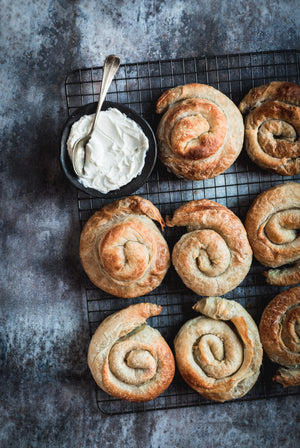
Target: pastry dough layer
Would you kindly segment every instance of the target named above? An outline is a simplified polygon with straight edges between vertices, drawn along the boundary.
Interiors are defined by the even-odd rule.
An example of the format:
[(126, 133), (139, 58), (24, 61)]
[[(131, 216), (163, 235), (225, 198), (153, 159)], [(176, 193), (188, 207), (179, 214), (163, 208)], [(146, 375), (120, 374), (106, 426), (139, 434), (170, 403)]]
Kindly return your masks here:
[(238, 156), (242, 148), (244, 133), (243, 119), (238, 109), (228, 97), (211, 86), (195, 83), (176, 87), (163, 93), (158, 100), (156, 112), (163, 115), (159, 124), (157, 132), (159, 153), (160, 160), (173, 172), (179, 177), (196, 180), (212, 178), (223, 172), (231, 166)]
[(242, 223), (234, 213), (222, 205), (210, 200), (203, 199), (189, 202), (180, 207), (175, 211), (172, 219), (167, 216), (166, 220), (167, 226), (186, 226), (188, 232), (182, 236), (173, 249), (172, 258), (173, 265), (186, 286), (200, 295), (207, 296), (225, 293), (233, 289), (242, 282), (249, 270), (252, 262), (252, 251), (248, 241), (246, 232)]
[(105, 206), (90, 218), (83, 229), (80, 242), (80, 258), (84, 269), (92, 282), (101, 289), (115, 296), (126, 298), (136, 297), (150, 292), (161, 283), (170, 265), (170, 256), (167, 243), (153, 221), (158, 221), (163, 228), (165, 224), (157, 208), (149, 201), (138, 196), (132, 196), (112, 203)]
[(273, 379), (281, 383), (284, 387), (300, 385), (300, 287), (295, 287), (279, 294), (268, 304), (263, 313), (259, 327), (260, 336), (264, 349), (271, 360), (287, 368), (285, 369), (279, 369)]
[(109, 394), (117, 398), (129, 401), (140, 402), (150, 401), (162, 393), (169, 385), (173, 378), (175, 370), (174, 357), (168, 345), (159, 332), (146, 324), (147, 317), (159, 315), (163, 307), (150, 303), (132, 305), (109, 316), (100, 324), (90, 342), (88, 353), (88, 365), (95, 380), (99, 387)]
[(274, 187), (263, 192), (255, 199), (247, 214), (245, 225), (249, 240), (255, 256), (263, 265), (275, 268), (277, 268), (289, 263), (295, 264), (282, 269), (272, 269), (266, 274), (268, 283), (284, 286), (297, 284), (300, 280), (300, 184), (293, 182), (288, 182)]
[(176, 336), (174, 343), (177, 367), (186, 382), (200, 394), (210, 399), (223, 402), (241, 397), (251, 389), (257, 380), (262, 360), (262, 349), (256, 324), (251, 317), (241, 305), (236, 302), (216, 297), (209, 297), (198, 301), (192, 308), (203, 315), (185, 323)]
[(245, 146), (248, 154), (253, 161), (263, 168), (284, 175), (297, 175), (300, 171), (300, 87), (290, 82), (276, 82), (261, 86), (251, 89), (241, 102), (239, 106), (240, 111), (245, 115)]

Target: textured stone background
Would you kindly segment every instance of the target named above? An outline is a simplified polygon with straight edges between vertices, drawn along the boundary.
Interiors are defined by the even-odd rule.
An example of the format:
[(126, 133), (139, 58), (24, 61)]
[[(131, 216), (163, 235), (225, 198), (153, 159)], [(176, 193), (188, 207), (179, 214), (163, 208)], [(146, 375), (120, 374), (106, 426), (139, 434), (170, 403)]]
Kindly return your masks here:
[(86, 354), (89, 338), (81, 268), (78, 257), (79, 227), (76, 205), (76, 192), (63, 177), (58, 161), (59, 136), (66, 114), (63, 85), (65, 75), (73, 68), (102, 64), (106, 55), (110, 53), (121, 55), (123, 63), (168, 58), (299, 47), (299, 9), (297, 0), (240, 1), (222, 0), (149, 0), (105, 1), (87, 0), (68, 1), (64, 0), (2, 0), (0, 4), (1, 154), (1, 218), (3, 243), (1, 248), (0, 349), (0, 447), (17, 447), (166, 447), (265, 446), (296, 447), (299, 436), (297, 398), (293, 397), (246, 403), (233, 403), (216, 406), (131, 415), (107, 417), (100, 414), (95, 408), (94, 387), (87, 369)]

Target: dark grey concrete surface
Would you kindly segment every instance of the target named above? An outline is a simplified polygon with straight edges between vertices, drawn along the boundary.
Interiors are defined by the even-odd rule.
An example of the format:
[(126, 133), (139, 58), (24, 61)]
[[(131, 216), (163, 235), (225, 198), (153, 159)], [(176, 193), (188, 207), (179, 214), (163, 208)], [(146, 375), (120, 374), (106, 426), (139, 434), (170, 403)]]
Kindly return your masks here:
[(73, 68), (102, 64), (107, 54), (117, 53), (125, 63), (156, 59), (299, 47), (299, 6), (296, 0), (241, 1), (223, 0), (161, 0), (138, 1), (54, 0), (2, 0), (0, 4), (1, 154), (1, 229), (0, 368), (0, 447), (169, 447), (264, 446), (297, 447), (299, 442), (299, 405), (296, 397), (253, 402), (108, 417), (100, 414), (95, 407), (94, 386), (87, 369), (86, 355), (89, 338), (82, 274), (78, 254), (80, 232), (76, 204), (76, 193), (63, 176), (58, 163), (59, 137), (66, 113), (63, 85), (66, 74)]

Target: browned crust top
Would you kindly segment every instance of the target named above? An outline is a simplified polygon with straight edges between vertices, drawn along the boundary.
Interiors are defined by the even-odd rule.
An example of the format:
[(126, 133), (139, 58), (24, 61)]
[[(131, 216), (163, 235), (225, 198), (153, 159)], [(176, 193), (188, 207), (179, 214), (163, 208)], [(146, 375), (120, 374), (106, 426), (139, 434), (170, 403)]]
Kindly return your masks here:
[[(186, 322), (179, 331), (175, 338), (174, 344), (177, 366), (185, 381), (200, 394), (211, 399), (224, 402), (245, 395), (257, 380), (262, 360), (262, 350), (256, 325), (252, 318), (240, 304), (220, 297), (210, 297), (199, 300), (193, 308), (204, 315)], [(224, 357), (220, 365), (214, 358), (215, 352), (211, 345), (209, 357), (203, 350), (202, 355), (202, 361), (195, 359), (193, 351), (200, 338), (213, 336), (215, 343), (224, 344), (227, 348), (224, 353)], [(242, 350), (243, 354), (239, 366), (235, 365), (233, 373), (225, 367), (227, 358), (234, 355), (238, 350)], [(211, 374), (205, 373), (212, 358), (212, 366), (218, 365), (218, 376), (213, 375), (214, 367)], [(237, 337), (232, 339), (233, 330)], [(231, 357), (231, 362), (236, 363)]]
[(300, 132), (300, 87), (294, 83), (274, 81), (267, 85), (256, 87), (250, 90), (248, 94), (244, 97), (239, 106), (239, 110), (245, 115), (245, 148), (250, 158), (262, 168), (269, 171), (275, 172), (284, 176), (291, 176), (300, 173), (300, 142), (299, 138)]
[(241, 113), (246, 114), (251, 110), (255, 108), (263, 102), (268, 101), (276, 100), (299, 106), (300, 104), (300, 87), (294, 83), (283, 81), (274, 81), (268, 84), (257, 87), (250, 90), (247, 95), (243, 98), (239, 106)]
[(166, 217), (167, 227), (182, 226), (187, 226), (187, 231), (177, 242), (173, 249), (172, 256), (172, 262), (177, 272), (187, 287), (200, 295), (206, 296), (226, 293), (241, 283), (249, 271), (252, 260), (252, 252), (244, 226), (238, 217), (226, 207), (211, 200), (204, 199), (191, 201), (179, 207), (174, 213), (172, 218)]
[[(167, 343), (157, 330), (145, 325), (148, 317), (159, 315), (163, 307), (150, 303), (140, 303), (123, 309), (109, 316), (100, 324), (91, 340), (88, 355), (88, 363), (92, 374), (99, 387), (109, 394), (120, 399), (137, 402), (145, 402), (154, 399), (164, 391), (172, 381), (175, 371), (175, 364), (173, 355)], [(128, 371), (127, 356), (143, 351), (151, 355), (155, 361), (156, 367), (150, 378), (143, 382), (129, 380)], [(119, 351), (125, 347), (124, 360), (122, 356), (118, 361), (116, 372), (112, 367), (112, 352), (117, 345)], [(141, 370), (138, 365), (134, 366), (130, 365), (131, 370)]]
[[(288, 182), (271, 188), (261, 193), (256, 197), (248, 211), (245, 222), (245, 226), (250, 244), (255, 256), (260, 262), (266, 266), (275, 267), (281, 266), (287, 263), (291, 263), (299, 259), (300, 241), (299, 237), (287, 244), (283, 244), (284, 240), (279, 244), (275, 244), (270, 240), (266, 231), (266, 226), (269, 225), (270, 229), (277, 228), (280, 235), (281, 228), (285, 221), (292, 220), (295, 224), (294, 229), (299, 231), (300, 227), (300, 184), (293, 182)], [(283, 220), (278, 226), (276, 222), (276, 215), (284, 213)]]
[(162, 235), (152, 220), (158, 221), (163, 228), (165, 224), (158, 210), (151, 202), (138, 196), (132, 196), (112, 203), (105, 206), (91, 217), (85, 225), (81, 235), (80, 244), (80, 257), (83, 268), (93, 283), (103, 290), (118, 297), (129, 298), (145, 294), (151, 291), (159, 285), (164, 277), (170, 265), (170, 256), (168, 246)]
[[(285, 324), (292, 325), (298, 320), (300, 320), (300, 287), (295, 287), (284, 291), (277, 295), (267, 306), (263, 312), (259, 327), (260, 336), (264, 349), (271, 360), (284, 366), (295, 366), (300, 364), (300, 346), (299, 335), (298, 338), (298, 348), (295, 353), (290, 349), (291, 345), (294, 345), (294, 337), (293, 330), (284, 328)], [(293, 315), (285, 321), (285, 317), (291, 310)], [(285, 346), (287, 343), (290, 347)]]
[(226, 170), (237, 158), (242, 148), (244, 132), (242, 116), (233, 102), (225, 95), (213, 87), (202, 84), (192, 83), (173, 88), (163, 93), (157, 102), (156, 113), (164, 113), (159, 124), (157, 132), (159, 155), (160, 160), (173, 172), (179, 177), (187, 179), (198, 180), (215, 177)]

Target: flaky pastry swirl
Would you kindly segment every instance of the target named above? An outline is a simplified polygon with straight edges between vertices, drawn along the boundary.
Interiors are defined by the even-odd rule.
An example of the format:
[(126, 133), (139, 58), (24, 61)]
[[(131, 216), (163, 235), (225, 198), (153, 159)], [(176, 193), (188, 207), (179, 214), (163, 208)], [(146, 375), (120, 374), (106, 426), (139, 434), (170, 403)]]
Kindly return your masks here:
[(167, 343), (158, 331), (146, 325), (146, 318), (160, 314), (162, 307), (151, 303), (142, 303), (132, 305), (113, 314), (106, 318), (97, 329), (90, 342), (88, 353), (88, 365), (95, 380), (99, 387), (109, 394), (117, 398), (129, 401), (142, 402), (152, 400), (162, 393), (169, 385), (173, 378), (175, 370), (174, 357)]
[(176, 87), (163, 93), (157, 102), (156, 113), (164, 113), (157, 130), (159, 157), (166, 166), (179, 177), (196, 180), (212, 178), (222, 173), (231, 166), (238, 156), (242, 148), (244, 132), (243, 119), (238, 109), (230, 99), (222, 93), (211, 86), (195, 83)]
[(252, 253), (244, 226), (237, 216), (230, 210), (222, 205), (210, 200), (203, 199), (188, 202), (175, 211), (172, 219), (167, 216), (166, 220), (167, 226), (186, 226), (188, 232), (182, 236), (175, 246), (172, 253), (172, 260), (174, 267), (186, 286), (198, 294), (206, 296), (224, 294), (239, 285), (247, 274), (250, 268), (252, 260)]
[(243, 99), (239, 106), (240, 111), (245, 115), (245, 147), (251, 159), (260, 166), (265, 169), (273, 171), (282, 175), (294, 175), (300, 173), (300, 87), (290, 82), (271, 82), (270, 84), (261, 86), (251, 89), (249, 93)]
[(262, 349), (256, 324), (251, 317), (241, 305), (236, 302), (216, 297), (209, 297), (199, 301), (193, 306), (194, 310), (204, 314), (185, 323), (178, 333), (174, 342), (176, 362), (179, 370), (185, 381), (200, 394), (210, 399), (223, 402), (241, 397), (251, 389), (257, 380), (262, 360)]
[(272, 361), (286, 367), (279, 369), (273, 379), (282, 384), (284, 387), (300, 385), (300, 287), (295, 287), (279, 294), (268, 304), (263, 313), (259, 327), (259, 331), (264, 350)]
[(92, 282), (101, 289), (116, 296), (126, 298), (136, 297), (150, 292), (160, 284), (170, 265), (170, 256), (168, 246), (162, 235), (152, 220), (158, 221), (163, 228), (164, 222), (157, 208), (149, 201), (138, 196), (132, 196), (112, 203), (105, 206), (90, 218), (83, 229), (80, 242), (80, 258), (84, 269)]
[[(279, 269), (272, 269), (265, 273), (268, 283), (284, 286), (297, 284), (300, 280), (300, 184), (293, 182), (288, 182), (274, 187), (263, 192), (255, 199), (248, 212), (246, 217), (245, 226), (254, 255), (263, 265)], [(289, 263), (295, 263), (282, 269), (280, 267)]]

